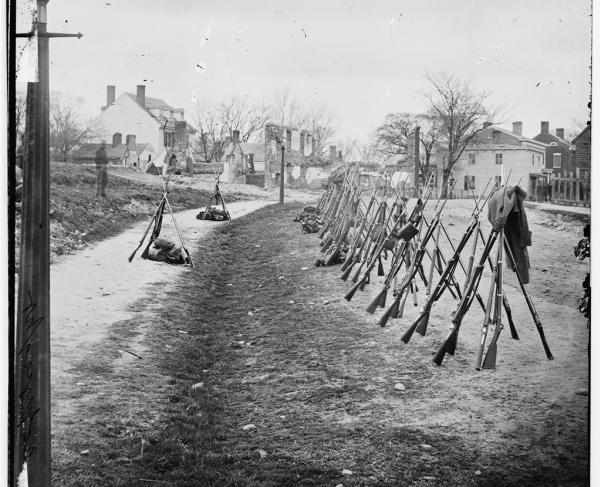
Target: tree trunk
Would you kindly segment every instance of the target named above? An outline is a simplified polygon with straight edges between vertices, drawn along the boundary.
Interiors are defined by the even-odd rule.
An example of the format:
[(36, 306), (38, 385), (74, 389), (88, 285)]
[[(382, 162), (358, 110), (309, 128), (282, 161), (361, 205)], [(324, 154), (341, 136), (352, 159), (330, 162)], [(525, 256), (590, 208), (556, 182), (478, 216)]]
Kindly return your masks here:
[(442, 197), (445, 198), (449, 197), (449, 191), (448, 184), (447, 184), (450, 177), (451, 173), (450, 169), (446, 167), (446, 168), (443, 169), (442, 180)]

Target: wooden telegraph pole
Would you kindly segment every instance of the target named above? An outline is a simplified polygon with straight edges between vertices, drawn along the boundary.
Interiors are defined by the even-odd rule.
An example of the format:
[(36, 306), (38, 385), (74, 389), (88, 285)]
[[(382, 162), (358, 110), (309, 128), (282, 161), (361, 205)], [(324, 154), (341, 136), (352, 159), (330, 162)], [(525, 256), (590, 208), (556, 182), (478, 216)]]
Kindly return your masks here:
[[(413, 151), (414, 156), (414, 160), (415, 168), (414, 167), (415, 175), (415, 187), (418, 189), (420, 186), (420, 172), (421, 174), (420, 165), (420, 126), (416, 126), (414, 132), (414, 153)], [(423, 175), (426, 180), (427, 175)]]
[(280, 186), (279, 203), (284, 206), (284, 195), (285, 173), (285, 142), (286, 141), (282, 140), (281, 145), (281, 165), (280, 182)]
[(81, 34), (48, 34), (46, 27), (46, 7), (49, 0), (38, 0), (35, 30), (29, 33), (15, 35), (19, 37), (36, 37), (38, 53), (38, 81), (28, 83), (27, 96), (26, 135), (23, 169), (22, 216), (17, 315), (16, 319), (15, 342), (11, 365), (14, 369), (14, 381), (12, 395), (12, 447), (10, 484), (16, 486), (20, 475), (26, 473), (28, 487), (45, 487), (51, 484), (50, 385), (50, 269), (49, 198), (50, 194), (49, 163), (49, 37), (81, 37)]

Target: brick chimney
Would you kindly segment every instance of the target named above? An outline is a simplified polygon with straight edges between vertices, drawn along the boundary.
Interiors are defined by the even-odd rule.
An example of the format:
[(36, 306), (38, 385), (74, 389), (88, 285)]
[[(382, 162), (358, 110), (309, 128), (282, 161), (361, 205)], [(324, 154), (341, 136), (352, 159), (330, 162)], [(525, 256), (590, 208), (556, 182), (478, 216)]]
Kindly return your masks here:
[(483, 128), (486, 128), (494, 124), (490, 121), (487, 121), (483, 123)]
[(564, 139), (564, 128), (556, 128), (556, 136), (562, 139)]
[(337, 149), (335, 145), (330, 145), (329, 150), (330, 148), (330, 157), (329, 157), (331, 161), (335, 161), (337, 157)]
[(143, 107), (145, 107), (145, 85), (137, 85), (137, 89), (136, 98), (137, 102)]
[(233, 130), (232, 133), (232, 140), (233, 144), (239, 144), (240, 138), (240, 131), (238, 130)]
[(129, 150), (136, 150), (136, 135), (132, 134), (128, 134), (127, 136), (126, 134), (126, 144)]
[(541, 134), (548, 135), (549, 133), (549, 122), (547, 121), (542, 121), (541, 124)]
[(116, 89), (116, 85), (107, 85), (107, 96), (106, 107), (110, 106), (115, 100)]
[(116, 147), (122, 144), (122, 134), (117, 132), (118, 133), (114, 133), (112, 139), (112, 147)]
[(513, 133), (517, 135), (522, 136), (522, 122), (520, 121), (516, 121), (518, 122), (513, 122)]

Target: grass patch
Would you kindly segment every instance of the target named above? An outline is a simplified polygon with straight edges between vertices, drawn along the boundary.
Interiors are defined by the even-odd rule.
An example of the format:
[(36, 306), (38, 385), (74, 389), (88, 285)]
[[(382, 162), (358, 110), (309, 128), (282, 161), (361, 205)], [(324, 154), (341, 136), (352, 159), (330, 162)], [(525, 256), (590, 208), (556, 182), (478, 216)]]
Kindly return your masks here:
[[(410, 364), (396, 342), (382, 339), (381, 332), (344, 302), (325, 304), (323, 300), (341, 296), (348, 285), (338, 279), (338, 268), (312, 268), (319, 244), (314, 235), (303, 235), (293, 219), (299, 208), (291, 205), (285, 207), (271, 206), (219, 227), (194, 258), (197, 264), (172, 287), (167, 304), (153, 318), (142, 341), (147, 350), (143, 360), (133, 360), (110, 374), (89, 389), (89, 400), (78, 409), (80, 418), (94, 418), (71, 426), (55, 439), (54, 481), (55, 485), (302, 486), (416, 485), (435, 486), (585, 485), (587, 464), (581, 455), (563, 456), (554, 463), (547, 444), (555, 435), (549, 429), (533, 452), (501, 451), (491, 455), (471, 445), (455, 430), (434, 430), (411, 424), (411, 400), (429, 403), (431, 412), (462, 408), (459, 389), (454, 396), (441, 396), (437, 391), (444, 372), (433, 373), (426, 352), (412, 354)], [(130, 327), (122, 322), (113, 327), (111, 340), (125, 343), (137, 335), (139, 321), (132, 320)], [(394, 391), (393, 383), (400, 379), (409, 386), (405, 395)], [(546, 418), (548, 428), (565, 418), (565, 413)], [(89, 448), (89, 456), (77, 453)], [(347, 468), (353, 475), (341, 474)]]
[[(50, 212), (51, 255), (55, 256), (79, 250), (90, 244), (116, 235), (138, 221), (151, 218), (163, 194), (160, 188), (130, 180), (110, 171), (107, 190), (108, 198), (95, 199), (96, 172), (93, 167), (53, 162), (51, 166), (50, 177), (51, 181)], [(168, 195), (174, 211), (204, 207), (210, 195), (208, 192), (185, 187), (179, 187)], [(18, 250), (20, 227), (20, 215), (17, 215), (16, 237)], [(228, 195), (228, 201), (240, 200), (240, 195)]]

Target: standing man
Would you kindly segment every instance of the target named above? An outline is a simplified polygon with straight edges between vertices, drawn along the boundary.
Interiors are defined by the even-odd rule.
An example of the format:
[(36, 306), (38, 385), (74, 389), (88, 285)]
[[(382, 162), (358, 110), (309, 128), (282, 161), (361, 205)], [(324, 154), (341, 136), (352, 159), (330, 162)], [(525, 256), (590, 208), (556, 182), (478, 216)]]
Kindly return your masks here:
[(107, 184), (107, 168), (108, 162), (105, 149), (105, 141), (102, 141), (99, 148), (95, 151), (95, 161), (97, 177), (96, 186), (96, 198), (101, 197), (107, 197), (105, 192)]

